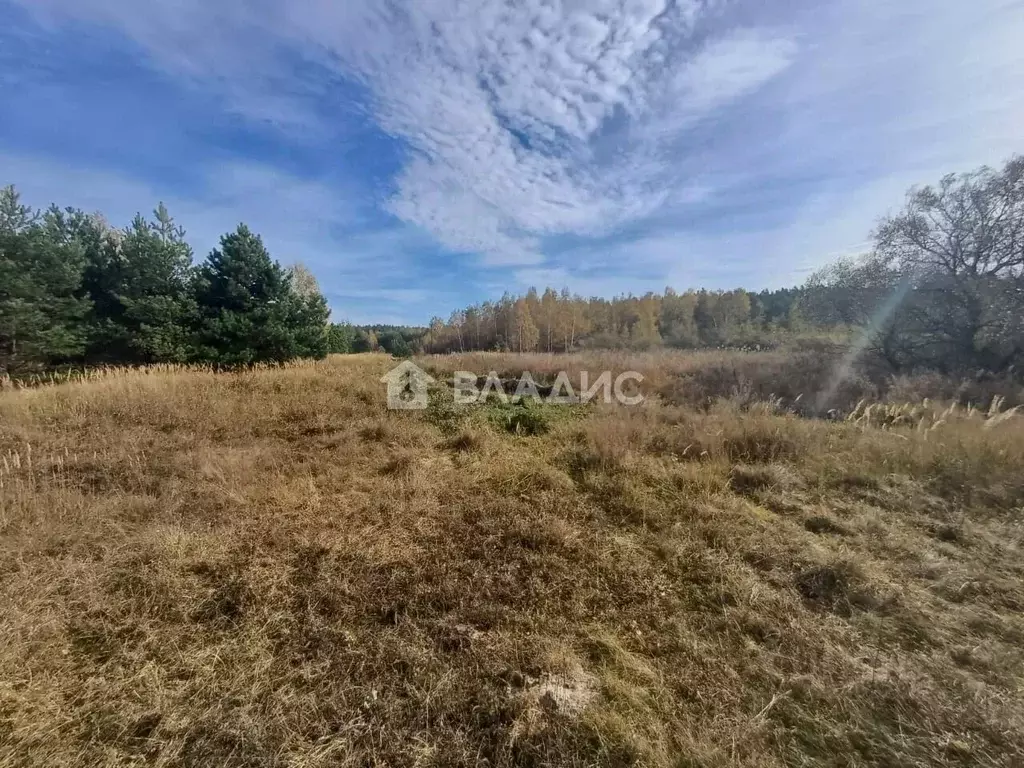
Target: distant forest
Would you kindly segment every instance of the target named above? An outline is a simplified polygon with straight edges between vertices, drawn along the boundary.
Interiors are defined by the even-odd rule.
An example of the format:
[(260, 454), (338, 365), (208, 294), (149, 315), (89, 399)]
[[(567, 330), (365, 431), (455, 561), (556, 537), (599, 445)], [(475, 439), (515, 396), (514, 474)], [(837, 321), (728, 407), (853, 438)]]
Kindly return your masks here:
[(901, 212), (884, 219), (874, 231), (871, 253), (826, 266), (800, 287), (761, 292), (690, 290), (611, 298), (585, 297), (549, 287), (467, 307), (422, 327), (333, 325), (315, 277), (301, 263), (286, 267), (272, 259), (259, 236), (244, 225), (222, 237), (219, 246), (197, 265), (183, 231), (161, 203), (149, 219), (139, 215), (123, 230), (110, 226), (101, 215), (55, 206), (40, 212), (23, 205), (13, 186), (0, 190), (0, 375), (66, 365), (201, 363), (230, 366), (380, 350), (399, 356), (479, 350), (566, 352), (587, 348), (629, 349), (772, 346), (809, 335), (858, 340), (864, 352), (895, 372), (926, 368), (946, 373), (982, 370), (1019, 375), (1024, 371), (1024, 158), (1014, 157), (1000, 171), (987, 168), (943, 178), (938, 185), (911, 189)]
[(983, 371), (1024, 375), (1024, 159), (1016, 156), (999, 171), (987, 168), (943, 178), (937, 186), (910, 189), (903, 210), (883, 220), (872, 234), (873, 249), (861, 257), (841, 260), (818, 271), (799, 287), (760, 292), (691, 290), (611, 298), (583, 297), (549, 287), (478, 304), (432, 320), (428, 328), (347, 328), (340, 334), (344, 350), (384, 349), (397, 355), (413, 351), (440, 353), (482, 350), (565, 352), (585, 348), (631, 348), (771, 347), (800, 338), (823, 336), (846, 342), (855, 340), (864, 354), (894, 373), (926, 369), (948, 374)]
[(813, 326), (802, 318), (799, 304), (808, 292), (803, 287), (753, 293), (740, 289), (729, 291), (690, 291), (681, 295), (668, 288), (664, 294), (629, 295), (608, 299), (596, 297), (586, 298), (549, 287), (542, 292), (532, 288), (522, 295), (505, 294), (501, 299), (454, 312), (447, 321), (435, 316), (428, 327), (382, 326), (337, 326), (333, 351), (366, 351), (377, 348), (398, 355), (414, 352), (437, 353), (491, 350), (521, 352), (566, 352), (587, 348), (623, 348), (644, 350), (663, 345), (682, 348), (771, 345), (797, 334), (804, 335), (834, 329), (834, 325)]

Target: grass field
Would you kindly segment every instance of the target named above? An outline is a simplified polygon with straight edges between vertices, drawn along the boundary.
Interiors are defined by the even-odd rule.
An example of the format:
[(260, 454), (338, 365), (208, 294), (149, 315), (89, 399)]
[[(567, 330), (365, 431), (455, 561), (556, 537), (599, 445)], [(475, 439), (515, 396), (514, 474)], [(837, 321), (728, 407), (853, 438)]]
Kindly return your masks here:
[(422, 362), (435, 372), (634, 368), (646, 374), (650, 396), (643, 406), (450, 406), (439, 389), (424, 412), (388, 412), (380, 378), (394, 362), (372, 354), (233, 374), (173, 369), (109, 372), (68, 383), (0, 393), (0, 766), (172, 766), (907, 766), (1024, 765), (1024, 416), (997, 408), (947, 408), (943, 403), (847, 407), (840, 421), (800, 418), (786, 402), (733, 387), (717, 402), (683, 374), (722, 364), (722, 355), (434, 358)]

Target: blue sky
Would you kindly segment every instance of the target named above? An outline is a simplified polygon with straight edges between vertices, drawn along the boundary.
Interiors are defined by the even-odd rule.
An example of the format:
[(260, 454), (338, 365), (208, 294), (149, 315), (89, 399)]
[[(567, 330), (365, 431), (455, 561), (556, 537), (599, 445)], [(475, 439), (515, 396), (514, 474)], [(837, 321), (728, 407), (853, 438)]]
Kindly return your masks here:
[(104, 211), (117, 225), (163, 200), (187, 230), (199, 258), (241, 220), (258, 230), (281, 262), (303, 261), (315, 272), (339, 320), (419, 323), (479, 300), (546, 284), (594, 296), (689, 287), (776, 287), (798, 283), (831, 257), (862, 251), (877, 218), (899, 206), (907, 187), (982, 164), (998, 164), (1024, 147), (1024, 0), (481, 0), (0, 0), (0, 184), (15, 183), (31, 204), (57, 203)]

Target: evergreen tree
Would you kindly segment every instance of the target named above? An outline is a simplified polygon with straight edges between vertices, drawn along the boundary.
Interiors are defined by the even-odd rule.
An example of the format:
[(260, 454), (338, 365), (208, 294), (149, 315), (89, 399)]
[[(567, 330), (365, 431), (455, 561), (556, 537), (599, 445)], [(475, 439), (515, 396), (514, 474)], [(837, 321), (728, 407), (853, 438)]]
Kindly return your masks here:
[(38, 213), (28, 206), (22, 204), (18, 193), (12, 184), (0, 189), (0, 234), (17, 234), (24, 231), (38, 219)]
[(212, 251), (199, 271), (196, 294), (199, 316), (197, 343), (199, 358), (221, 364), (242, 365), (268, 361), (282, 361), (304, 356), (323, 357), (327, 351), (327, 318), (329, 313), (323, 296), (300, 296), (292, 288), (289, 274), (277, 263), (272, 260), (261, 239), (242, 223), (236, 231), (221, 237), (221, 247)]
[(330, 325), (328, 332), (328, 354), (348, 354), (354, 352), (354, 345), (356, 334), (356, 329), (351, 325), (347, 323), (335, 323)]
[(328, 354), (328, 322), (330, 311), (325, 297), (320, 293), (303, 296), (297, 295), (290, 289), (289, 298), (285, 306), (287, 311), (283, 316), (283, 320), (293, 335), (293, 357), (322, 359)]
[(407, 357), (411, 356), (413, 352), (411, 347), (403, 335), (396, 330), (381, 334), (379, 338), (380, 347), (386, 352), (396, 357)]
[(83, 320), (89, 303), (79, 296), (84, 260), (81, 246), (74, 242), (60, 242), (39, 222), (36, 213), (22, 205), (13, 186), (0, 191), (0, 370), (8, 371), (36, 365), (61, 362), (77, 357), (83, 350), (85, 337)]
[(114, 359), (136, 363), (183, 362), (191, 358), (191, 336), (196, 317), (196, 306), (192, 288), (193, 273), (191, 249), (184, 239), (184, 231), (175, 225), (162, 202), (154, 213), (155, 221), (149, 222), (138, 214), (126, 230), (103, 233), (97, 246), (89, 235), (87, 279), (86, 284), (94, 303), (92, 337), (88, 354), (91, 359)]

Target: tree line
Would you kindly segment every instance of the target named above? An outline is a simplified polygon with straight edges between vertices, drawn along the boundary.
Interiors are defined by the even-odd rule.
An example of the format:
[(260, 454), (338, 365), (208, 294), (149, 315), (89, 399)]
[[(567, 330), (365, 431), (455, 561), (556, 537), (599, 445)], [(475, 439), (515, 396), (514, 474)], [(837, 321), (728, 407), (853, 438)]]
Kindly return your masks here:
[(642, 296), (622, 296), (610, 299), (596, 297), (586, 298), (550, 288), (540, 292), (532, 288), (518, 297), (507, 293), (498, 301), (479, 304), (454, 312), (447, 321), (435, 317), (420, 340), (425, 351), (436, 353), (494, 349), (518, 352), (564, 352), (582, 348), (626, 348), (644, 350), (664, 345), (680, 348), (768, 344), (788, 336), (813, 330), (800, 313), (800, 300), (806, 291), (800, 288), (753, 293), (740, 289), (728, 291), (691, 290), (681, 294), (669, 288), (662, 294), (649, 293)]
[(966, 174), (945, 176), (938, 185), (910, 189), (903, 210), (883, 218), (872, 234), (873, 248), (865, 256), (841, 260), (816, 272), (802, 286), (774, 291), (673, 291), (615, 298), (585, 298), (549, 288), (476, 305), (454, 312), (447, 321), (435, 317), (420, 342), (426, 352), (500, 349), (519, 352), (619, 347), (647, 349), (661, 345), (682, 348), (770, 345), (805, 334), (840, 333), (893, 373), (927, 369), (949, 374), (980, 370), (1024, 374), (1024, 158), (1014, 156), (1000, 171), (985, 167)]
[(126, 229), (114, 229), (101, 217), (70, 208), (36, 211), (22, 204), (13, 186), (0, 191), (0, 373), (64, 364), (144, 364), (162, 362), (199, 362), (230, 366), (338, 353), (382, 351), (395, 355), (483, 350), (565, 352), (586, 348), (632, 348), (772, 345), (799, 336), (827, 333), (857, 339), (857, 347), (894, 372), (925, 368), (950, 373), (979, 369), (1020, 374), (1024, 368), (1024, 158), (1014, 157), (998, 170), (987, 168), (943, 178), (938, 185), (911, 189), (903, 209), (883, 219), (875, 230), (870, 254), (828, 265), (798, 287), (764, 292), (693, 290), (611, 298), (585, 297), (549, 288), (475, 304), (431, 321), (428, 327), (330, 325), (328, 307), (312, 274), (300, 264), (285, 268), (271, 258), (259, 236), (243, 225), (222, 237), (219, 246), (197, 265), (183, 232), (161, 203), (150, 220), (138, 215)]
[(38, 211), (24, 205), (13, 186), (0, 190), (0, 374), (66, 364), (102, 365), (107, 364), (198, 363), (233, 366), (303, 357), (322, 357), (328, 352), (327, 304), (310, 272), (299, 265), (288, 270), (271, 258), (260, 237), (243, 224), (221, 238), (220, 245), (197, 265), (184, 233), (161, 203), (150, 220), (138, 214), (126, 229), (112, 228), (102, 217), (71, 208)]

